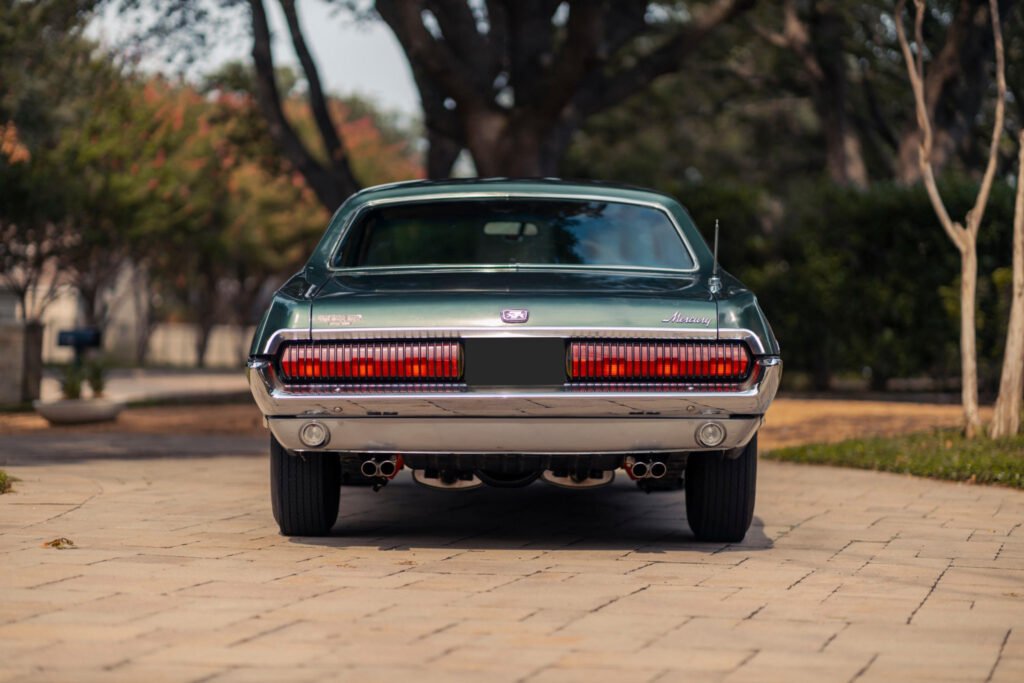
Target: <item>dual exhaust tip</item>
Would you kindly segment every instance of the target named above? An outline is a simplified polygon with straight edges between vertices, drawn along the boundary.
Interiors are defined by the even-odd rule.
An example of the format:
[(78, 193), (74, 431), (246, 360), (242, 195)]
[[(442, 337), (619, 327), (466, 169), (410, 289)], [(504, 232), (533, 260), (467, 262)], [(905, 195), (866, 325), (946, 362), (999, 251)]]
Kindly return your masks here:
[(371, 478), (378, 478), (393, 479), (403, 467), (403, 464), (398, 456), (384, 459), (370, 459), (363, 461), (360, 465), (360, 472), (364, 477)]
[(668, 473), (667, 465), (660, 461), (649, 462), (640, 460), (627, 460), (626, 465), (626, 469), (632, 478), (637, 480), (646, 479), (659, 479), (664, 477)]

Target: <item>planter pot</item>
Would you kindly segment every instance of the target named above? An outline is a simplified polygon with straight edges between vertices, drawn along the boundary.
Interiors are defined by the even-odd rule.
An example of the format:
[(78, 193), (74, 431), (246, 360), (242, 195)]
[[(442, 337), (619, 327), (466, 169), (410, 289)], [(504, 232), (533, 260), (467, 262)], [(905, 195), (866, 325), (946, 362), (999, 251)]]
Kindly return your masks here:
[(33, 406), (38, 414), (45, 418), (50, 424), (56, 425), (89, 423), (109, 421), (115, 420), (124, 407), (124, 403), (101, 398), (91, 398), (89, 399), (66, 399), (50, 402), (34, 401)]

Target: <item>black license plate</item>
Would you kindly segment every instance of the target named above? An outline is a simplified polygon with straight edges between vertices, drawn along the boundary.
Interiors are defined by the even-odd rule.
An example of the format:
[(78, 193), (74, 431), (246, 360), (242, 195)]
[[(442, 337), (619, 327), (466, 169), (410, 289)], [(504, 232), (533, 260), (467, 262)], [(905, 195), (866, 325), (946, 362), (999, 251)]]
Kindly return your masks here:
[(562, 385), (566, 380), (565, 356), (566, 352), (565, 341), (559, 338), (468, 338), (463, 340), (465, 350), (464, 369), (466, 383), (470, 386), (502, 386), (506, 387), (525, 386), (549, 386)]

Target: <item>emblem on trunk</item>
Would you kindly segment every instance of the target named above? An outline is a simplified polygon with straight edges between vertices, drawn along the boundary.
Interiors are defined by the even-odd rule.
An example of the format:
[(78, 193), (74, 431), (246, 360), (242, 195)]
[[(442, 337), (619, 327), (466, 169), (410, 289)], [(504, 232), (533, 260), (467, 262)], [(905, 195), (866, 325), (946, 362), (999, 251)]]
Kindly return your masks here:
[(503, 309), (501, 312), (501, 320), (506, 323), (526, 323), (530, 315), (528, 309)]
[(710, 326), (711, 322), (711, 318), (704, 316), (688, 316), (676, 311), (669, 317), (662, 320), (663, 323), (696, 324), (706, 326)]
[(362, 320), (363, 316), (360, 314), (349, 314), (345, 315), (337, 314), (319, 314), (314, 317), (314, 323), (331, 326), (349, 326)]

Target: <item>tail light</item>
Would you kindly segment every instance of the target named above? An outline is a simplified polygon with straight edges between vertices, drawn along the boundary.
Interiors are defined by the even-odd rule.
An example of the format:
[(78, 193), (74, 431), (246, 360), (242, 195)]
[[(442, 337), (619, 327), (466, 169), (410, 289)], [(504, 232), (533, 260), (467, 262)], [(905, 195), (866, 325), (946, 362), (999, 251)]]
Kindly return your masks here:
[(318, 342), (295, 343), (284, 346), (279, 361), (282, 378), (285, 382), (306, 383), (454, 382), (461, 378), (463, 369), (461, 345), (457, 341), (339, 342)]
[(596, 341), (572, 341), (569, 348), (568, 367), (570, 381), (585, 382), (594, 381), (609, 382), (624, 381), (737, 383), (746, 380), (750, 375), (752, 364), (749, 350), (743, 342), (643, 341), (611, 342)]

